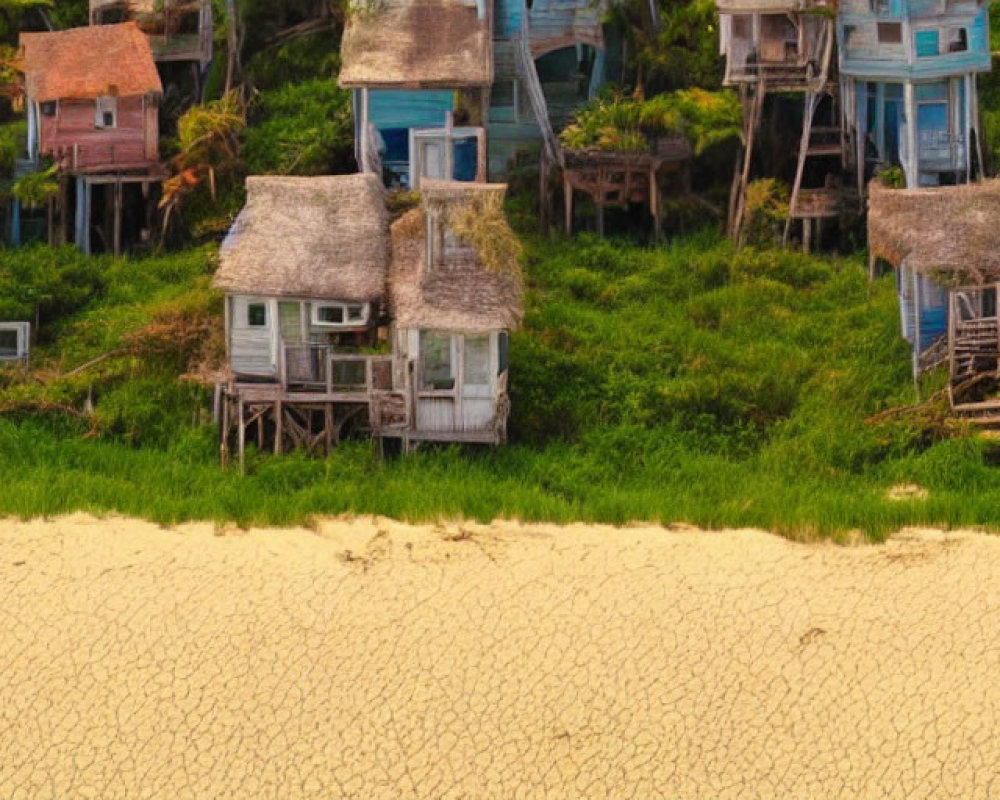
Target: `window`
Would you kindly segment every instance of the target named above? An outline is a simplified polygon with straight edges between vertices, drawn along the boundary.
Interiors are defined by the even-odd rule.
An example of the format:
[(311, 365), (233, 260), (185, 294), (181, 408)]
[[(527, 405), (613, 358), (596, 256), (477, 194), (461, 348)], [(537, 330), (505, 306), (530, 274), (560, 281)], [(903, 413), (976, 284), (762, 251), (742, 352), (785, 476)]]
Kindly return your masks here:
[(507, 332), (501, 332), (498, 336), (498, 375), (501, 375), (509, 369), (509, 336)]
[(731, 25), (731, 34), (734, 39), (750, 40), (752, 33), (752, 15), (733, 15)]
[(879, 43), (884, 44), (902, 44), (902, 28), (901, 23), (883, 23), (881, 22), (877, 24), (877, 34)]
[(340, 325), (344, 323), (344, 309), (339, 306), (316, 306), (316, 316), (315, 323), (323, 325)]
[(0, 330), (0, 358), (16, 358), (20, 355), (19, 351), (18, 334), (17, 330)]
[(494, 83), (491, 92), (490, 103), (491, 107), (497, 108), (504, 107), (513, 107), (515, 104), (515, 82), (512, 80), (505, 80)]
[(312, 305), (312, 322), (314, 326), (323, 327), (354, 327), (365, 325), (368, 320), (368, 308), (367, 304), (317, 303)]
[(41, 112), (43, 116), (51, 117), (56, 115), (57, 107), (57, 103), (54, 101), (48, 101), (40, 104), (41, 108)]
[(110, 96), (99, 96), (96, 101), (95, 124), (96, 128), (117, 128), (117, 98)]
[(463, 381), (466, 386), (488, 386), (490, 382), (490, 336), (486, 335), (468, 335), (464, 337), (464, 358)]
[(946, 29), (947, 45), (947, 52), (951, 53), (956, 52), (963, 52), (968, 50), (968, 40), (966, 28), (952, 28)]
[(247, 323), (249, 327), (266, 327), (267, 323), (266, 303), (247, 303)]
[(892, 4), (891, 0), (871, 0), (871, 9), (873, 13), (880, 14), (890, 14), (892, 10)]
[(938, 30), (925, 30), (916, 32), (915, 40), (917, 57), (933, 57), (939, 55), (939, 41), (940, 39)]
[(422, 331), (420, 337), (421, 389), (426, 390), (446, 391), (454, 389), (455, 385), (454, 359), (453, 355), (452, 338), (450, 334), (427, 331)]

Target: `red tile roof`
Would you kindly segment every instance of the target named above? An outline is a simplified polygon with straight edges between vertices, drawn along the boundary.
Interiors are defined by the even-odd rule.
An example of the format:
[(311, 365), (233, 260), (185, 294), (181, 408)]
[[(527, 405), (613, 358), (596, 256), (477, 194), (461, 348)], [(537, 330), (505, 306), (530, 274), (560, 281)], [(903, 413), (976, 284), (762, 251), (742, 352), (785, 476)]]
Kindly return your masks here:
[(20, 38), (22, 68), (25, 74), (27, 92), (33, 102), (44, 102), (63, 99), (90, 99), (102, 95), (131, 96), (162, 92), (162, 86), (147, 38), (134, 23), (85, 27), (50, 33), (23, 33)]

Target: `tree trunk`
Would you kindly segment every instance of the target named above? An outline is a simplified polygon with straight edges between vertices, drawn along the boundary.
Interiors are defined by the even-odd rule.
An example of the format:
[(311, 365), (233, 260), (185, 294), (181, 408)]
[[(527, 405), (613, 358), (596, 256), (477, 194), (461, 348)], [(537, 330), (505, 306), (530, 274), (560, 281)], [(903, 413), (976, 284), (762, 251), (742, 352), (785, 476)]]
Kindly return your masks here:
[(240, 54), (240, 47), (239, 22), (236, 5), (236, 0), (226, 0), (227, 32), (227, 65), (225, 89), (226, 94), (233, 89), (239, 66)]

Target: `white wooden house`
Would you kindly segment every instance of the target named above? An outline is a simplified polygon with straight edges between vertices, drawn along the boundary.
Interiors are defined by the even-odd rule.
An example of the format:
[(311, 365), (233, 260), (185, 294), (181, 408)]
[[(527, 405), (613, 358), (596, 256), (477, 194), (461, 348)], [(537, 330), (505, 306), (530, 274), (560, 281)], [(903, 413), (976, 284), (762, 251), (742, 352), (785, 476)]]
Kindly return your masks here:
[(27, 364), (29, 358), (30, 350), (30, 322), (0, 322), (0, 364), (15, 362)]
[[(228, 370), (217, 383), (223, 460), (228, 456), (234, 431), (241, 464), (249, 440), (278, 452), (291, 448), (331, 449), (349, 426), (363, 429), (380, 440), (400, 439), (404, 452), (419, 441), (463, 442), (498, 445), (506, 440), (507, 415), (508, 333), (521, 319), (521, 285), (516, 241), (503, 216), (504, 185), (425, 180), (421, 186), (422, 205), (408, 212), (390, 228), (381, 180), (371, 172), (356, 175), (312, 178), (258, 177), (248, 179), (248, 199), (221, 249), (214, 285), (224, 292)], [(479, 248), (491, 245), (466, 241), (454, 228), (458, 219), (488, 225), (492, 239), (513, 244), (492, 254), (489, 269)]]

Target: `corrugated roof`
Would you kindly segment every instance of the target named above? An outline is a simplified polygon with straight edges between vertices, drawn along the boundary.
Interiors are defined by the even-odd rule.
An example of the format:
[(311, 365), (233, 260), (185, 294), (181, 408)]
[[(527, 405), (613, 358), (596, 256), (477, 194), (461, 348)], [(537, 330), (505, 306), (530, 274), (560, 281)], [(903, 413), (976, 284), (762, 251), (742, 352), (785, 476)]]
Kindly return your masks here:
[(108, 94), (123, 97), (162, 92), (162, 86), (147, 38), (133, 22), (112, 25), (93, 26), (48, 33), (22, 33), (20, 39), (22, 51), (21, 64), (25, 75), (28, 94), (34, 102), (75, 99), (89, 99)]

